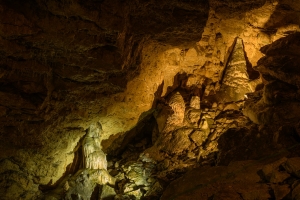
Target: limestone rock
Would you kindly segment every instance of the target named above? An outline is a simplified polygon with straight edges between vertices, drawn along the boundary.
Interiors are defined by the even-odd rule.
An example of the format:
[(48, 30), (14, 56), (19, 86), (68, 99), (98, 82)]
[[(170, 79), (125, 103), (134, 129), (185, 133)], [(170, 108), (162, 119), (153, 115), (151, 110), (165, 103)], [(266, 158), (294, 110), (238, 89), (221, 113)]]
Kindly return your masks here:
[(95, 183), (89, 179), (87, 170), (84, 170), (80, 172), (71, 179), (69, 181), (70, 188), (68, 190), (65, 195), (65, 199), (70, 200), (75, 199), (73, 198), (82, 199), (86, 199), (86, 200), (90, 199), (96, 183)]
[(287, 194), (289, 194), (291, 190), (288, 185), (274, 185), (273, 188), (274, 194), (276, 199), (282, 199), (287, 196), (289, 195)]
[(190, 101), (190, 108), (187, 108), (185, 112), (185, 118), (188, 122), (191, 125), (197, 127), (199, 123), (201, 117), (200, 102), (200, 97), (196, 96), (193, 96)]
[(182, 153), (185, 149), (189, 149), (191, 146), (191, 142), (189, 138), (189, 135), (192, 131), (192, 129), (189, 129), (184, 128), (176, 130), (172, 133), (170, 133), (165, 137), (164, 137), (160, 143), (160, 144), (159, 148), (171, 154), (178, 154)]
[(114, 199), (114, 197), (116, 194), (115, 190), (113, 190), (115, 189), (107, 185), (103, 185), (101, 188), (101, 191), (99, 193), (100, 200), (103, 200)]
[(2, 198), (7, 199), (19, 199), (23, 198), (27, 199), (34, 198), (40, 194), (38, 190), (38, 185), (34, 183), (31, 179), (27, 177), (27, 174), (21, 171), (20, 167), (9, 159), (4, 159), (0, 161), (0, 180), (1, 178), (0, 187), (0, 193), (3, 194)]
[(115, 178), (111, 176), (108, 172), (109, 171), (107, 171), (103, 169), (98, 170), (100, 169), (96, 170), (93, 170), (89, 171), (89, 176), (90, 176), (89, 178), (94, 182), (100, 185), (106, 185), (104, 184), (114, 185), (115, 183)]
[(200, 121), (201, 117), (201, 110), (194, 110), (190, 109), (186, 114), (186, 118), (188, 121), (190, 125), (195, 126), (197, 127)]
[(275, 162), (264, 166), (262, 170), (263, 173), (267, 181), (269, 181), (271, 183), (281, 183), (290, 176), (287, 172), (283, 171), (279, 171), (279, 166), (285, 163), (287, 161), (286, 157)]
[(159, 181), (155, 182), (153, 186), (152, 186), (150, 190), (149, 189), (145, 195), (145, 197), (149, 197), (153, 198), (161, 196), (162, 193), (164, 188), (162, 184)]
[(206, 139), (207, 137), (207, 133), (203, 131), (195, 131), (190, 135), (192, 136), (190, 136), (193, 141), (194, 142), (195, 142), (197, 146), (201, 146)]
[(210, 127), (211, 123), (210, 125), (209, 122), (213, 122), (214, 121), (208, 118), (202, 118), (200, 123), (199, 124), (199, 128), (207, 134), (210, 132)]
[(137, 186), (146, 186), (150, 183), (147, 182), (147, 180), (150, 174), (152, 169), (150, 168), (144, 168), (143, 164), (140, 162), (136, 162), (138, 163), (134, 163), (128, 166), (128, 172), (125, 173), (126, 177), (130, 180)]
[(123, 195), (120, 194), (116, 195), (114, 199), (117, 200), (131, 200), (130, 196), (128, 195)]
[(300, 185), (298, 184), (292, 191), (292, 198), (297, 200), (300, 199)]
[(299, 179), (300, 177), (300, 157), (297, 157), (293, 158), (289, 158), (284, 165), (283, 165), (287, 172), (288, 172), (298, 177)]
[[(299, 61), (298, 51), (295, 50), (299, 48), (299, 43), (297, 39), (300, 33), (293, 33), (274, 42), (274, 44), (266, 46), (261, 51), (268, 55), (261, 59), (257, 67), (257, 70), (264, 74), (268, 74), (284, 82), (294, 85), (299, 85), (299, 72), (296, 66)], [(289, 55), (289, 52), (293, 52), (293, 53)]]
[(215, 101), (212, 105), (212, 108), (216, 109), (218, 107), (218, 103), (216, 102)]
[(223, 110), (225, 111), (228, 110), (239, 110), (239, 107), (235, 104), (229, 104), (225, 106)]
[(200, 97), (197, 96), (193, 96), (190, 101), (190, 107), (191, 107), (195, 109), (200, 109)]
[(135, 190), (134, 190), (127, 193), (126, 194), (132, 198), (136, 199), (140, 199), (143, 195), (142, 191), (139, 189)]
[(272, 81), (265, 85), (264, 89), (263, 98), (265, 104), (270, 105), (278, 104), (279, 103), (285, 101), (285, 102), (290, 101), (296, 99), (296, 88), (291, 85), (287, 84), (283, 82), (277, 81)]
[(156, 120), (158, 127), (158, 132), (162, 132), (164, 129), (166, 125), (167, 120), (169, 116), (168, 108), (165, 105), (163, 108), (162, 107), (158, 113), (156, 112), (154, 116)]
[[(106, 170), (84, 169), (82, 169), (72, 176), (70, 176), (63, 186), (64, 187), (65, 199), (72, 199), (76, 198), (81, 199), (85, 199), (87, 200), (91, 198), (93, 191), (94, 191), (97, 184), (101, 185), (102, 190), (100, 191), (103, 191), (103, 195), (107, 197), (108, 196), (112, 193), (113, 189), (107, 188), (110, 187), (105, 185), (108, 184), (113, 185), (115, 184), (114, 180), (109, 174)], [(51, 193), (47, 195), (51, 197)]]
[(182, 177), (176, 180), (169, 185), (163, 194), (161, 199), (179, 199), (188, 198), (192, 199), (196, 197), (200, 197), (203, 199), (208, 199), (212, 196), (215, 196), (220, 199), (229, 197), (240, 199), (241, 195), (243, 199), (256, 199), (254, 198), (264, 199), (271, 198), (268, 192), (269, 188), (267, 185), (257, 183), (261, 178), (257, 175), (257, 171), (263, 167), (258, 163), (254, 161), (246, 162), (236, 162), (227, 167), (223, 166), (201, 168), (203, 170), (195, 169), (187, 173)]

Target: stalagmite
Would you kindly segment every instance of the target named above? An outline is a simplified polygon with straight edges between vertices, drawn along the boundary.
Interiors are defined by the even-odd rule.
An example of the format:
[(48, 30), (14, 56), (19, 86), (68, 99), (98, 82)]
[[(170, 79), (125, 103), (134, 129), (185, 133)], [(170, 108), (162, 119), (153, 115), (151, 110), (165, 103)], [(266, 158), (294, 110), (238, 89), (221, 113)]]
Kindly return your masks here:
[(221, 88), (220, 91), (224, 100), (227, 101), (234, 101), (243, 100), (246, 93), (253, 92), (252, 88), (249, 83), (249, 75), (248, 77), (246, 62), (244, 49), (243, 44), (243, 42), (241, 38), (237, 38), (227, 64), (222, 82)]
[(83, 162), (85, 168), (94, 169), (107, 169), (107, 162), (105, 153), (101, 150), (100, 141), (100, 135), (102, 131), (102, 128), (100, 123), (96, 123), (96, 124), (91, 125), (84, 140), (82, 145), (83, 147), (84, 164)]
[(200, 109), (200, 97), (198, 96), (192, 96), (192, 97), (190, 101), (190, 107), (194, 108), (195, 109)]
[(171, 97), (169, 101), (169, 105), (172, 109), (174, 113), (173, 114), (168, 120), (171, 124), (180, 124), (182, 123), (184, 119), (185, 107), (185, 103), (183, 98), (179, 92), (177, 92), (172, 96)]
[(201, 116), (200, 103), (200, 97), (196, 96), (192, 96), (191, 100), (190, 101), (190, 109), (189, 107), (186, 111), (186, 119), (190, 125), (194, 126), (198, 126), (198, 124), (200, 120)]

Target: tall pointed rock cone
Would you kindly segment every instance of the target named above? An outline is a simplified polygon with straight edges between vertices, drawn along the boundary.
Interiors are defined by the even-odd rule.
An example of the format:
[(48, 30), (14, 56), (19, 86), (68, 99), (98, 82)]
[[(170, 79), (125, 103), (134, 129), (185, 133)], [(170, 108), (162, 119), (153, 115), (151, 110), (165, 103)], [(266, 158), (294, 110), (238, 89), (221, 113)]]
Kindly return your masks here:
[(232, 101), (237, 101), (241, 100), (245, 98), (245, 94), (249, 92), (253, 92), (249, 84), (249, 75), (248, 77), (246, 62), (242, 39), (238, 38), (237, 37), (235, 45), (233, 49), (226, 67), (221, 86), (220, 90), (222, 99), (227, 102)]

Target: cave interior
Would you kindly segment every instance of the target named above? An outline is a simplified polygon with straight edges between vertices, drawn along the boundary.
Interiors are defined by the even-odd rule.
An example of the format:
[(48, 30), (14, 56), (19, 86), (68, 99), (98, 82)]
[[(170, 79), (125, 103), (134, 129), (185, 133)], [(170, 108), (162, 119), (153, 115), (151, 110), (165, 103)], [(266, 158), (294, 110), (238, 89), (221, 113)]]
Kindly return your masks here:
[(294, 0), (85, 0), (0, 0), (0, 200), (153, 200), (157, 199), (166, 200), (300, 200), (300, 1)]

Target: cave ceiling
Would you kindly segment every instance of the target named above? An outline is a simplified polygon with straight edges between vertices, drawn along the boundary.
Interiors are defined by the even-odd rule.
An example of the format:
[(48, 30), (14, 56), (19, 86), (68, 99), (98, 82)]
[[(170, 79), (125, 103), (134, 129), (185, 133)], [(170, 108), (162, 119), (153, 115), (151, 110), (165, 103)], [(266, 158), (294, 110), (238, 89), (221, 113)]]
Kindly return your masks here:
[[(39, 191), (38, 185), (52, 185), (58, 182), (73, 161), (75, 152), (91, 124), (100, 122), (102, 131), (100, 137), (102, 149), (107, 154), (120, 153), (135, 135), (133, 132), (147, 131), (136, 125), (142, 123), (157, 124), (157, 131), (163, 135), (172, 132), (174, 138), (160, 138), (161, 142), (145, 151), (148, 155), (153, 155), (158, 163), (163, 159), (157, 151), (164, 151), (175, 156), (190, 146), (204, 146), (212, 151), (217, 151), (217, 143), (205, 144), (190, 128), (199, 122), (200, 102), (206, 109), (202, 116), (214, 115), (214, 121), (223, 120), (218, 108), (226, 102), (239, 102), (223, 110), (235, 110), (233, 114), (239, 127), (251, 123), (260, 125), (262, 131), (264, 124), (270, 124), (272, 120), (278, 122), (282, 120), (297, 123), (298, 118), (294, 117), (300, 109), (298, 103), (289, 103), (290, 111), (281, 103), (277, 110), (276, 102), (291, 99), (298, 101), (298, 89), (300, 85), (299, 59), (300, 45), (299, 40), (300, 2), (288, 0), (147, 0), (34, 0), (22, 1), (0, 0), (0, 160), (12, 158), (29, 178), (32, 191)], [(202, 130), (195, 130), (207, 137), (219, 137), (226, 130), (218, 131), (214, 128), (218, 136), (213, 136)], [(275, 94), (275, 89), (282, 98), (273, 99), (268, 92)], [(179, 137), (180, 134), (188, 135), (193, 144)], [(221, 156), (220, 163), (229, 158), (230, 154)], [(206, 121), (201, 126), (209, 126), (215, 122)], [(227, 148), (221, 137), (219, 147)], [(264, 86), (264, 94), (256, 92)], [(244, 110), (241, 105), (249, 98)], [(44, 169), (49, 163), (53, 163), (49, 169)], [(205, 157), (207, 152), (196, 154)], [(257, 95), (264, 100), (258, 102)]]

